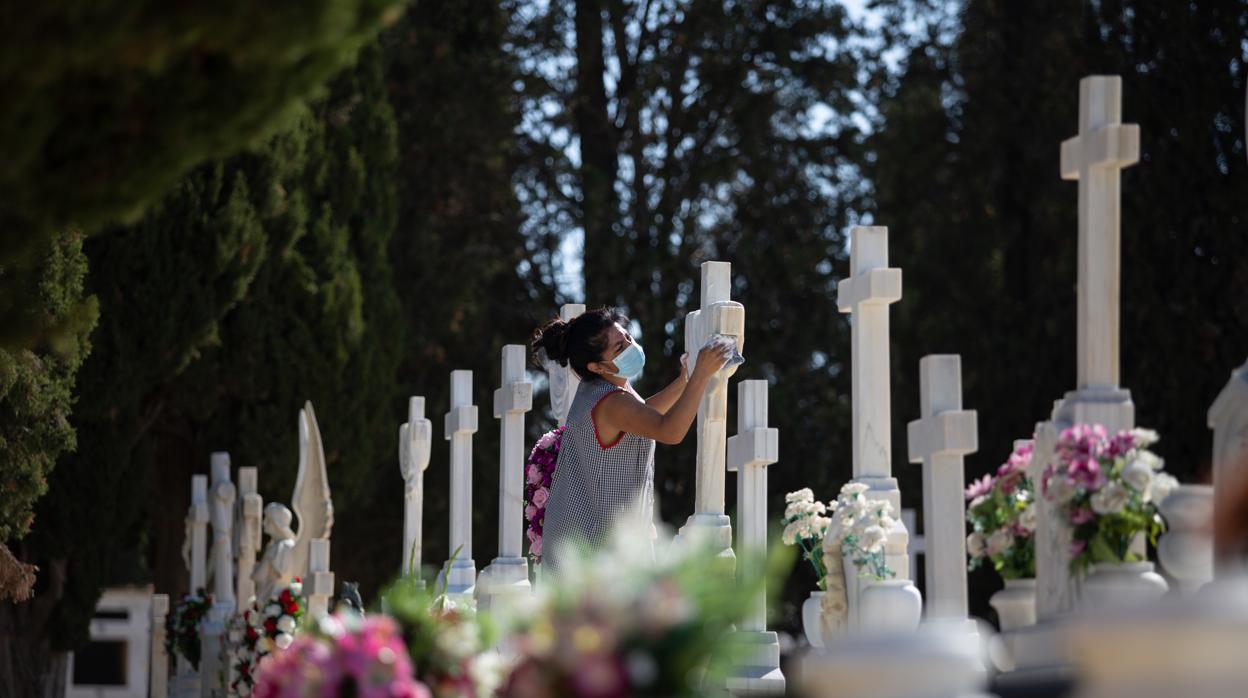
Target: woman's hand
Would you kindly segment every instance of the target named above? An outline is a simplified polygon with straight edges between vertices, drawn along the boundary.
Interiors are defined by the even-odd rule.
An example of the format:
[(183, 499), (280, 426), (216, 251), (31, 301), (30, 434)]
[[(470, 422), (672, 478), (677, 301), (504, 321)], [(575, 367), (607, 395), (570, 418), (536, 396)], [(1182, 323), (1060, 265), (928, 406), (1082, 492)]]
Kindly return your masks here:
[(680, 376), (683, 380), (688, 381), (689, 377), (688, 364), (689, 354), (686, 352), (682, 354), (680, 359), (681, 367), (681, 372)]
[(722, 368), (732, 356), (733, 348), (728, 342), (718, 342), (706, 346), (699, 352), (693, 378), (699, 378), (708, 379)]

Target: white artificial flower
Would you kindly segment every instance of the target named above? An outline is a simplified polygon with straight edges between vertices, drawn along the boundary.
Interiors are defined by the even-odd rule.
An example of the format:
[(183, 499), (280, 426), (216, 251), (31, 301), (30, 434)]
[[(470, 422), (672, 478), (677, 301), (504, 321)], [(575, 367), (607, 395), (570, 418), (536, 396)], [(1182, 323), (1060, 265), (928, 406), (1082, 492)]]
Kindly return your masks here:
[(983, 503), (987, 500), (987, 495), (981, 495), (974, 498), (968, 505), (968, 509), (974, 509)]
[(986, 546), (986, 540), (982, 533), (978, 532), (974, 532), (967, 536), (966, 542), (968, 554), (974, 557), (979, 557), (984, 553)]
[(474, 696), (492, 696), (496, 694), (510, 668), (510, 662), (496, 652), (484, 652), (476, 656), (473, 661), (469, 663), (469, 672), (475, 689)]
[(821, 539), (826, 536), (831, 524), (831, 519), (827, 517), (818, 516), (812, 518), (809, 523), (811, 534), (809, 537)]
[(1138, 457), (1125, 465), (1122, 471), (1122, 479), (1138, 492), (1142, 494), (1145, 502), (1149, 500), (1150, 489), (1154, 478), (1154, 470), (1146, 459)]
[(782, 536), (782, 542), (786, 545), (795, 545), (799, 530), (800, 520), (788, 524), (784, 529)]
[(229, 642), (234, 645), (236, 645), (242, 641), (243, 637), (243, 632), (237, 628), (233, 628), (229, 631), (228, 636)]
[(248, 698), (251, 694), (251, 689), (249, 685), (242, 681), (240, 681), (238, 685), (237, 690), (238, 695), (242, 698)]
[(856, 482), (849, 482), (842, 487), (841, 494), (851, 497), (862, 494), (869, 490), (869, 486), (865, 484)]
[(270, 603), (265, 608), (265, 614), (270, 617), (274, 618), (279, 617), (282, 613), (282, 609), (280, 605), (276, 603)]
[(290, 583), (289, 588), (291, 595), (297, 597), (302, 595), (303, 587), (302, 583), (298, 581), (294, 581)]
[(1019, 517), (1019, 523), (1026, 531), (1033, 532), (1036, 530), (1038, 523), (1038, 516), (1035, 504), (1030, 504), (1022, 511)]
[(809, 488), (805, 488), (788, 493), (785, 499), (786, 503), (793, 503), (814, 500), (813, 491)]
[(1063, 504), (1069, 501), (1076, 494), (1076, 486), (1066, 477), (1060, 474), (1053, 477), (1049, 482), (1047, 494), (1048, 498), (1059, 504)]
[(276, 622), (276, 628), (283, 633), (293, 633), (295, 628), (295, 619), (289, 615), (284, 615)]
[(1153, 452), (1145, 450), (1141, 450), (1136, 452), (1133, 463), (1139, 463), (1155, 472), (1161, 470), (1164, 465), (1164, 461)]
[(884, 528), (877, 525), (872, 525), (864, 529), (859, 540), (860, 548), (869, 553), (873, 553), (878, 552), (883, 549), (887, 541), (887, 533)]
[(285, 650), (293, 643), (293, 637), (290, 633), (282, 632), (277, 634), (273, 641), (277, 648)]
[(438, 634), (435, 641), (439, 649), (452, 657), (459, 658), (466, 658), (475, 654), (479, 650), (480, 640), (477, 626), (472, 622), (459, 622), (445, 628)]
[(1110, 481), (1100, 490), (1093, 495), (1090, 501), (1093, 511), (1102, 515), (1116, 514), (1122, 510), (1129, 500), (1129, 494), (1123, 486), (1115, 481)]
[(1155, 443), (1159, 440), (1159, 434), (1154, 430), (1142, 428), (1135, 428), (1130, 431), (1137, 448), (1145, 448)]
[(986, 553), (990, 556), (998, 555), (1009, 549), (1014, 544), (1014, 536), (1009, 530), (1003, 528), (996, 531), (988, 538), (986, 546)]
[(256, 649), (259, 654), (267, 654), (272, 652), (274, 648), (274, 641), (267, 636), (261, 636), (257, 642)]
[(1165, 500), (1180, 484), (1178, 480), (1168, 473), (1160, 472), (1155, 475), (1152, 485), (1151, 492), (1153, 501), (1159, 504)]

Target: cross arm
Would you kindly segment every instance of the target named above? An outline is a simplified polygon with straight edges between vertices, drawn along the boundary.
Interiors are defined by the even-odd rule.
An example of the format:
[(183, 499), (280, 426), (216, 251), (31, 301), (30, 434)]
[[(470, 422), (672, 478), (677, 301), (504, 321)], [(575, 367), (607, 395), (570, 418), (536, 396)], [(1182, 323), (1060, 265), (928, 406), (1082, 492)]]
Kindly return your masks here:
[(750, 467), (771, 465), (779, 461), (778, 448), (779, 432), (778, 428), (758, 427), (738, 434), (728, 438), (726, 446), (727, 456), (727, 470), (738, 472)]
[(890, 304), (900, 300), (902, 293), (902, 273), (900, 268), (875, 268), (849, 278), (840, 280), (837, 287), (837, 305), (841, 313), (851, 313), (859, 304)]
[(909, 457), (910, 462), (917, 463), (928, 457), (939, 454), (956, 455), (965, 455), (975, 452), (978, 448), (977, 425), (977, 414), (975, 410), (958, 410), (944, 412), (909, 422), (907, 430)]
[(515, 382), (503, 386), (495, 390), (493, 397), (493, 416), (499, 419), (506, 414), (531, 411), (532, 405), (533, 385), (528, 382)]
[(456, 433), (476, 433), (478, 429), (478, 410), (476, 405), (468, 405), (454, 408), (445, 417), (445, 440), (451, 440)]
[(1060, 166), (1062, 180), (1079, 180), (1082, 169), (1122, 169), (1138, 162), (1140, 132), (1138, 124), (1108, 124), (1088, 133), (1070, 138), (1062, 142), (1060, 153)]

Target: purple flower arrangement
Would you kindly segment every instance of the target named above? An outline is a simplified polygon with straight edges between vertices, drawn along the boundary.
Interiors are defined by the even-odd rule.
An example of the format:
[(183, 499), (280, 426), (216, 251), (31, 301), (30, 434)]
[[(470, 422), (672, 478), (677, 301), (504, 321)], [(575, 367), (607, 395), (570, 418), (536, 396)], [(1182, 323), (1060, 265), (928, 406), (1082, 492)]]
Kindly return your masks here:
[(1058, 506), (1073, 532), (1070, 552), (1072, 572), (1085, 572), (1092, 564), (1136, 561), (1140, 557), (1130, 550), (1132, 541), (1143, 533), (1153, 545), (1166, 527), (1156, 507), (1179, 485), (1176, 479), (1162, 471), (1163, 461), (1147, 448), (1158, 440), (1156, 432), (1144, 429), (1123, 430), (1111, 436), (1100, 424), (1079, 424), (1062, 431), (1055, 448), (1055, 461), (1045, 469), (1041, 484), (1043, 496)]
[(542, 540), (545, 510), (550, 494), (550, 488), (566, 426), (560, 426), (543, 435), (535, 445), (526, 463), (525, 514), (527, 525), (526, 536), (529, 543), (529, 554), (535, 563), (540, 563), (542, 552)]

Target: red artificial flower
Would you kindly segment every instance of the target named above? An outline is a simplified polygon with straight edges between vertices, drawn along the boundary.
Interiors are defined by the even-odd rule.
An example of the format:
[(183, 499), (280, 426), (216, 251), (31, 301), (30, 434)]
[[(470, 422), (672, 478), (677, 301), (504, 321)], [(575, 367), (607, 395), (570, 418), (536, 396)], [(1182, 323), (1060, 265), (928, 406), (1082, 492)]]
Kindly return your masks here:
[(287, 588), (280, 593), (279, 599), (283, 605), (289, 604), (291, 600), (290, 590)]
[(254, 627), (248, 627), (246, 631), (246, 637), (248, 640), (253, 642), (257, 640), (259, 636), (257, 632)]
[(276, 632), (276, 621), (270, 618), (265, 620), (264, 626), (267, 633), (272, 634)]

